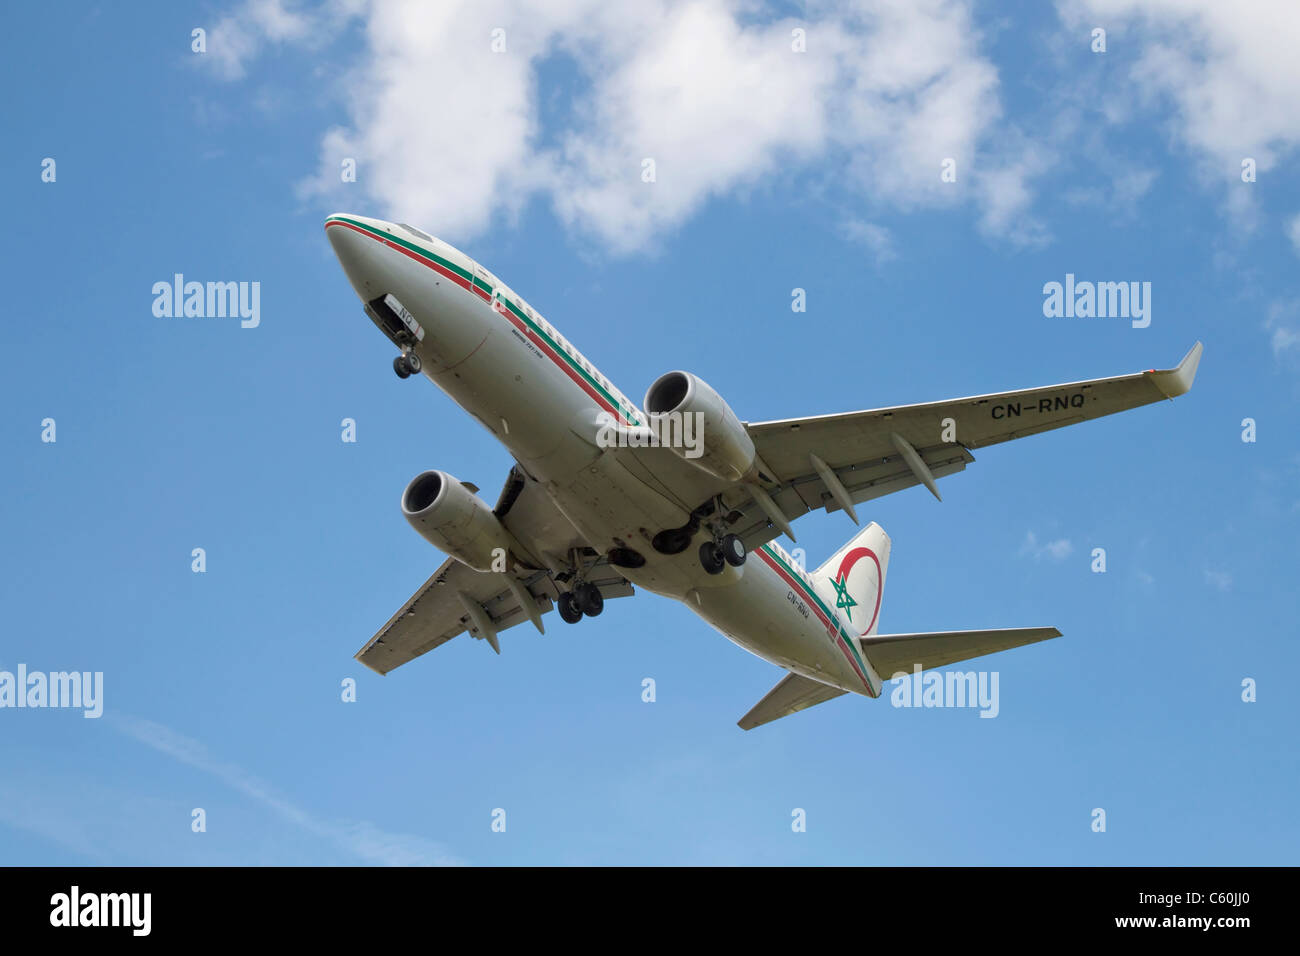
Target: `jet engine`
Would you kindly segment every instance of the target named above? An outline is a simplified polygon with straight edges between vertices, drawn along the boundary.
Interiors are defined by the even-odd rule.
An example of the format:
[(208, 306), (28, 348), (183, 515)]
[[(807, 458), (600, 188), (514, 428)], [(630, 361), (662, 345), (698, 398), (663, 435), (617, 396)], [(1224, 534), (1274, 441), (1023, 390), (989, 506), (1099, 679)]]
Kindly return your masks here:
[[(647, 391), (643, 407), (651, 419), (650, 426), (657, 430), (661, 444), (669, 445), (676, 453), (717, 477), (727, 480), (738, 480), (749, 474), (754, 467), (756, 455), (752, 439), (730, 407), (713, 388), (693, 374), (682, 371), (672, 371), (658, 378)], [(679, 441), (669, 436), (690, 436), (695, 440)]]
[(479, 571), (504, 571), (513, 544), (512, 537), (490, 507), (481, 498), (462, 483), (444, 471), (430, 470), (420, 474), (408, 484), (401, 498), (402, 512), (413, 528), (428, 542), (457, 560)]

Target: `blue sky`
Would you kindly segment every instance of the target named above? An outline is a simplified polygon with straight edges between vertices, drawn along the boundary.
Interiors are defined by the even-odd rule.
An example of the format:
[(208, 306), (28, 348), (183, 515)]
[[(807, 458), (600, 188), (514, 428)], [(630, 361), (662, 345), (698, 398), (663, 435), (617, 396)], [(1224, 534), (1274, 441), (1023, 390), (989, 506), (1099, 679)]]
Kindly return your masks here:
[[(442, 11), (407, 5), (145, 4), (14, 9), (4, 41), (7, 205), (16, 224), (0, 241), (12, 293), (3, 338), (2, 669), (103, 671), (105, 716), (89, 721), (73, 710), (0, 710), (0, 862), (15, 864), (676, 864), (1283, 864), (1297, 861), (1296, 537), (1300, 516), (1300, 383), (1298, 14), (1285, 2), (1232, 14), (1211, 3), (743, 5), (711, 0), (610, 12), (585, 0)], [(1171, 366), (1199, 338), (1206, 348), (1194, 391), (1176, 401), (974, 453), (977, 463), (941, 483), (942, 505), (917, 488), (858, 507), (893, 536), (882, 631), (1057, 625), (1065, 638), (988, 659), (1001, 678), (999, 717), (845, 697), (746, 734), (734, 722), (781, 677), (672, 602), (648, 594), (610, 603), (598, 621), (505, 632), (501, 657), (463, 637), (381, 679), (351, 657), (443, 559), (401, 520), (399, 492), (419, 470), (440, 467), (496, 496), (510, 457), (429, 383), (393, 377), (391, 349), (364, 316), (321, 231), (324, 215), (339, 210), (408, 221), (456, 245), (500, 275), (634, 398), (669, 368), (698, 372), (748, 421), (917, 402)], [(1043, 317), (1043, 285), (1066, 277), (1152, 283), (1152, 323)], [(192, 279), (260, 282), (261, 321), (155, 318), (151, 287), (179, 272)], [(811, 514), (795, 527), (813, 565), (853, 533), (845, 517)], [(341, 158), (357, 159), (357, 182), (339, 182)], [(357, 443), (340, 441), (341, 419), (357, 421)], [(193, 28), (207, 29), (207, 53), (191, 52)], [(806, 289), (807, 313), (791, 313), (792, 289)], [(641, 182), (642, 158), (656, 158), (657, 181)], [(807, 811), (807, 833), (791, 832), (792, 809)], [(1090, 571), (1095, 547), (1106, 548), (1107, 573)], [(352, 677), (359, 700), (342, 703), (339, 683)], [(191, 573), (194, 547), (206, 549), (207, 572)], [(940, 162), (952, 157), (958, 181), (941, 183)], [(191, 832), (192, 809), (205, 809), (207, 832)]]

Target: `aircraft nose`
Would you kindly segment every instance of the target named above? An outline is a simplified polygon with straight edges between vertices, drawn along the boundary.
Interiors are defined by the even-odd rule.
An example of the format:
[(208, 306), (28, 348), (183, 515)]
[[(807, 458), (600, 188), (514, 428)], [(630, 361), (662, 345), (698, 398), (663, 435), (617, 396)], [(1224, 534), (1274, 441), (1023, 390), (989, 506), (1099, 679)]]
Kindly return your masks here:
[(350, 282), (360, 295), (365, 297), (367, 281), (375, 279), (375, 241), (368, 236), (355, 224), (364, 221), (344, 214), (335, 214), (325, 220), (325, 230), (335, 254)]
[(356, 259), (363, 255), (365, 244), (369, 241), (348, 221), (353, 218), (342, 214), (335, 214), (325, 219), (325, 230), (336, 255), (346, 268), (348, 259)]

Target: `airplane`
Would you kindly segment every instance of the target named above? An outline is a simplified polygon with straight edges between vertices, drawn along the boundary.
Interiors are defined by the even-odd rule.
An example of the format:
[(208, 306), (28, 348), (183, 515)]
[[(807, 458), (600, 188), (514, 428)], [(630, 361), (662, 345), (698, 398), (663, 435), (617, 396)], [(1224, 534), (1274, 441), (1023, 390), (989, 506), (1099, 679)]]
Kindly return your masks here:
[(499, 633), (528, 620), (544, 634), (543, 615), (555, 608), (567, 624), (599, 616), (606, 600), (630, 595), (638, 588), (678, 600), (737, 645), (787, 671), (779, 683), (737, 722), (745, 731), (848, 693), (879, 698), (883, 680), (1061, 636), (1054, 626), (880, 635), (877, 627), (892, 541), (873, 521), (810, 574), (776, 539), (783, 534), (793, 540), (792, 521), (814, 510), (841, 511), (860, 526), (856, 505), (920, 484), (941, 500), (936, 483), (975, 461), (970, 451), (1182, 395), (1191, 388), (1203, 349), (1198, 341), (1175, 368), (929, 403), (755, 423), (742, 421), (716, 390), (690, 371), (670, 371), (653, 381), (638, 407), (522, 298), (476, 260), (412, 225), (338, 213), (324, 221), (329, 243), (370, 319), (399, 351), (392, 364), (397, 376), (428, 378), (502, 443), (515, 460), (494, 507), (478, 495), (478, 487), (437, 469), (413, 477), (400, 498), (402, 513), (417, 533), (449, 557), (355, 656), (381, 676), (467, 631), (500, 654)]

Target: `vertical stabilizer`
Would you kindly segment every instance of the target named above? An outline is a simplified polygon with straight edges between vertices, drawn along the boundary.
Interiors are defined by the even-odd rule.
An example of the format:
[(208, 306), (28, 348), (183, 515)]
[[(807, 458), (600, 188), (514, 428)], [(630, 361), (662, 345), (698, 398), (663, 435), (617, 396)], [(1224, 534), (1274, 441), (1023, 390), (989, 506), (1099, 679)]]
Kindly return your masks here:
[(874, 634), (878, 628), (881, 601), (891, 546), (890, 538), (877, 523), (871, 522), (813, 573), (814, 585), (825, 601), (845, 618), (851, 632), (861, 635)]

